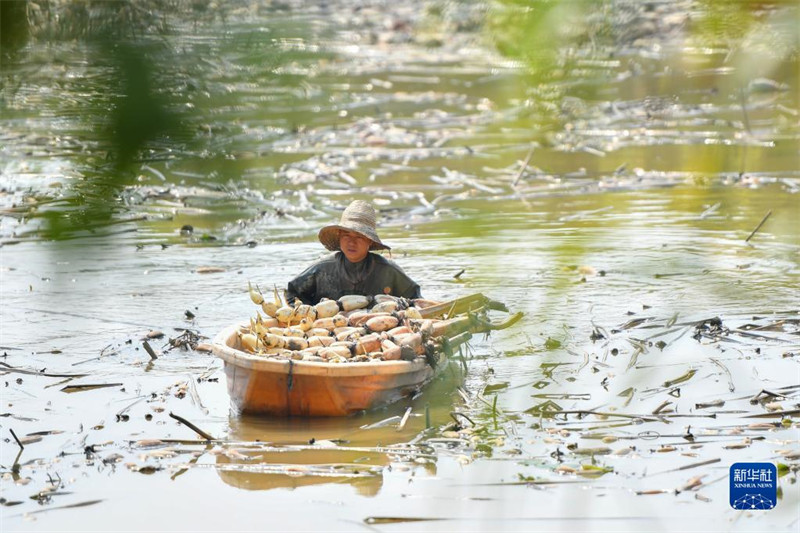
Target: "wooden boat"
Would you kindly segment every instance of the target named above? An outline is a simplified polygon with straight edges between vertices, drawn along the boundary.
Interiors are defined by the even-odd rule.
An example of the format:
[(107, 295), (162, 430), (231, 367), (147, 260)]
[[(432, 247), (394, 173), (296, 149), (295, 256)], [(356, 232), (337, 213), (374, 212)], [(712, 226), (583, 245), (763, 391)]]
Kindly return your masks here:
[[(402, 398), (412, 396), (428, 383), (446, 366), (448, 359), (444, 351), (438, 352), (432, 366), (426, 358), (418, 358), (413, 361), (386, 361), (339, 363), (272, 359), (247, 353), (239, 349), (239, 325), (234, 325), (222, 331), (213, 342), (213, 353), (223, 360), (229, 394), (234, 410), (241, 413), (277, 416), (344, 416), (390, 404)], [(469, 337), (463, 336), (450, 344), (466, 342)]]
[[(437, 348), (432, 355), (409, 360), (336, 363), (269, 358), (241, 351), (239, 332), (247, 324), (228, 327), (215, 338), (212, 347), (213, 353), (224, 361), (229, 396), (234, 410), (239, 413), (278, 416), (343, 416), (384, 406), (415, 394), (445, 368), (454, 349), (470, 340), (472, 332), (505, 329), (520, 319), (523, 313), (518, 313), (504, 323), (497, 325), (467, 315), (451, 319), (452, 326), (443, 337), (437, 337)], [(504, 306), (480, 294), (476, 294), (423, 308), (420, 312), (426, 318), (458, 315), (482, 307), (505, 310)]]

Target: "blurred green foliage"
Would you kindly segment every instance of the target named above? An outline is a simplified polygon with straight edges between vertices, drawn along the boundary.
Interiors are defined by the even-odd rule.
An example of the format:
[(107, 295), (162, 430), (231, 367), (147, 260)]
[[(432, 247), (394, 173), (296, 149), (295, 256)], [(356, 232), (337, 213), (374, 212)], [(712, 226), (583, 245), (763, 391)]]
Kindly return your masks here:
[(150, 62), (142, 49), (132, 44), (124, 44), (113, 48), (116, 70), (113, 82), (118, 87), (111, 115), (110, 148), (115, 157), (117, 172), (121, 174), (126, 173), (141, 151), (147, 146), (148, 142), (171, 130), (175, 130), (179, 124), (179, 116), (169, 112), (164, 97), (154, 90), (152, 69), (154, 63)]
[(100, 73), (84, 83), (86, 93), (91, 95), (76, 112), (86, 127), (86, 141), (91, 140), (93, 149), (77, 156), (73, 161), (82, 177), (67, 195), (38, 211), (46, 223), (41, 236), (58, 239), (68, 238), (77, 231), (92, 231), (109, 223), (122, 206), (118, 195), (124, 187), (133, 183), (142, 161), (153, 146), (169, 146), (172, 138), (185, 138), (185, 118), (170, 101), (169, 95), (176, 93), (175, 87), (164, 87), (175, 79), (163, 71), (174, 64), (172, 49), (158, 38), (169, 31), (168, 12), (177, 4), (164, 0), (120, 0), (111, 2), (95, 0), (2, 1), (4, 59), (10, 62), (21, 60), (14, 55), (27, 41), (34, 40), (55, 44), (61, 41), (76, 40), (83, 43), (87, 70)]
[(4, 61), (9, 55), (15, 52), (27, 43), (29, 36), (29, 27), (27, 21), (27, 3), (23, 0), (7, 0), (0, 2), (0, 61)]
[(503, 0), (492, 4), (488, 15), (487, 26), (495, 46), (504, 55), (525, 61), (534, 80), (538, 82), (548, 81), (554, 79), (563, 65), (564, 58), (560, 52), (589, 38), (586, 15), (594, 9), (599, 2), (589, 0), (578, 2), (555, 0), (526, 1), (522, 0)]

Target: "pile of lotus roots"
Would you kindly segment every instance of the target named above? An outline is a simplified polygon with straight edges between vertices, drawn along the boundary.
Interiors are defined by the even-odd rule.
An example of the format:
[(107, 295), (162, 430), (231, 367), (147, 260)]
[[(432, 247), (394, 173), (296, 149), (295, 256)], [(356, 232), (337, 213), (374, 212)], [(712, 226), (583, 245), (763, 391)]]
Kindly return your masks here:
[(382, 294), (374, 296), (347, 295), (335, 300), (324, 299), (314, 306), (297, 301), (295, 306), (284, 304), (276, 293), (274, 302), (267, 301), (261, 292), (249, 287), (250, 299), (264, 311), (265, 317), (260, 312), (239, 330), (239, 349), (248, 353), (270, 358), (337, 363), (379, 361), (413, 360), (421, 356), (433, 364), (441, 350), (449, 350), (448, 341), (451, 336), (468, 336), (472, 318), (467, 315), (446, 319), (425, 318), (425, 308), (433, 306), (437, 303), (422, 299), (410, 300)]

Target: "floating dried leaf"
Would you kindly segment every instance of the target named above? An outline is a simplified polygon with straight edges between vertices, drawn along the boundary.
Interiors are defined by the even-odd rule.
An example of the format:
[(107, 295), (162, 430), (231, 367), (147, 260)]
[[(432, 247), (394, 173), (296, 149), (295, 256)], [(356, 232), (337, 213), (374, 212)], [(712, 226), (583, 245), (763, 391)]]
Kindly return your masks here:
[(692, 490), (702, 485), (702, 478), (706, 476), (697, 476), (689, 479), (679, 490), (680, 492), (685, 491)]
[(611, 449), (607, 447), (594, 447), (592, 448), (577, 448), (571, 451), (575, 454), (582, 455), (604, 455), (612, 453)]
[(134, 446), (141, 448), (146, 448), (160, 446), (166, 444), (162, 441), (157, 439), (144, 439), (134, 442)]
[(742, 442), (726, 445), (723, 446), (723, 449), (732, 449), (730, 450), (739, 449), (743, 449), (749, 447), (751, 443), (751, 439), (746, 437)]
[(664, 387), (671, 387), (677, 384), (685, 382), (689, 380), (696, 374), (697, 370), (695, 369), (690, 369), (689, 371), (675, 379), (665, 381), (663, 384)]
[(216, 267), (211, 267), (207, 266), (205, 267), (200, 267), (196, 268), (194, 272), (198, 274), (202, 274), (221, 273), (226, 271), (226, 268)]

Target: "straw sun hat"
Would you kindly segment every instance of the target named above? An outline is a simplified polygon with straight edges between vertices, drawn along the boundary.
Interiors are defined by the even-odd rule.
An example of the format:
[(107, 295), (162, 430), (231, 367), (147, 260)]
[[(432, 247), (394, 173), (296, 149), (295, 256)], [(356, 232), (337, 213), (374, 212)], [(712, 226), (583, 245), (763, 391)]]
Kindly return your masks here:
[(340, 251), (339, 232), (343, 230), (355, 232), (371, 240), (370, 250), (390, 249), (390, 247), (382, 243), (376, 232), (376, 210), (368, 203), (361, 200), (354, 200), (342, 213), (339, 223), (326, 226), (319, 231), (318, 237), (320, 241), (329, 251)]

